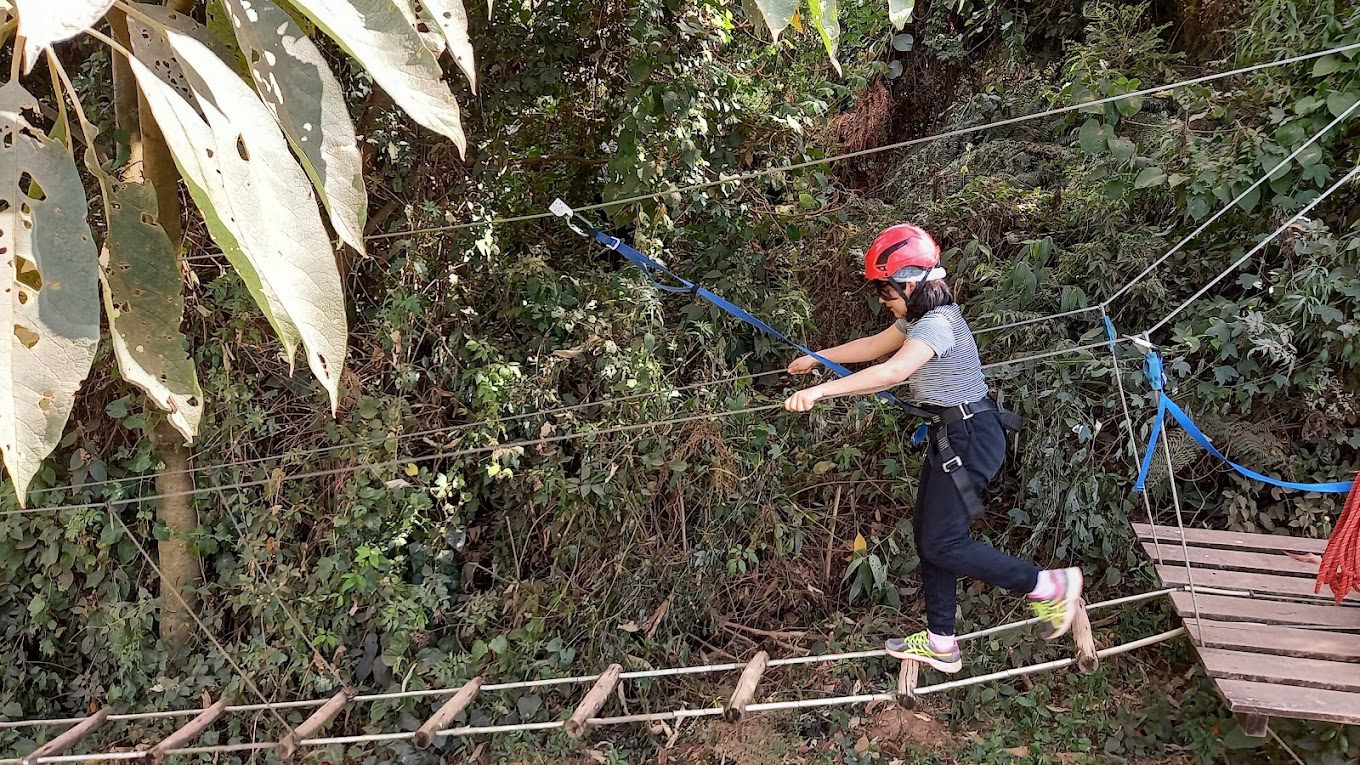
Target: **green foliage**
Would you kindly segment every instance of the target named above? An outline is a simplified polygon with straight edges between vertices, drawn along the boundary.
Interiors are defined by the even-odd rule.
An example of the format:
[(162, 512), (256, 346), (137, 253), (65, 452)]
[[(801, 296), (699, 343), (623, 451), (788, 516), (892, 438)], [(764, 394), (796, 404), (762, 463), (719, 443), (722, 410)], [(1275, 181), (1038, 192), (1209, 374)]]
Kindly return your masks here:
[[(355, 359), (332, 422), (269, 349), (268, 325), (238, 280), (200, 267), (188, 310), (204, 389), (213, 392), (198, 458), (200, 486), (260, 483), (199, 497), (202, 526), (193, 539), (209, 577), (199, 596), (208, 623), (269, 696), (325, 696), (335, 685), (302, 638), (365, 689), (444, 687), (472, 678), (571, 675), (616, 659), (629, 669), (710, 661), (708, 644), (737, 655), (752, 649), (732, 629), (809, 630), (801, 646), (817, 651), (860, 650), (921, 621), (909, 509), (919, 457), (908, 442), (912, 423), (870, 400), (821, 405), (808, 416), (748, 414), (518, 448), (511, 441), (774, 402), (786, 386), (776, 377), (717, 382), (788, 363), (788, 351), (697, 301), (663, 296), (637, 272), (551, 222), (395, 237), (350, 264)], [(378, 228), (403, 230), (540, 209), (555, 195), (581, 203), (664, 189), (835, 151), (829, 118), (859, 118), (856, 96), (889, 70), (885, 56), (918, 56), (958, 68), (955, 103), (937, 113), (940, 130), (1129, 90), (1186, 74), (1160, 26), (1135, 8), (1090, 4), (1086, 29), (1040, 19), (988, 3), (940, 4), (913, 24), (911, 50), (893, 50), (879, 3), (842, 4), (844, 80), (834, 80), (813, 28), (767, 45), (726, 3), (649, 0), (622, 9), (575, 1), (536, 6), (498, 4), (494, 23), (472, 32), (501, 58), (482, 72), (475, 161), (462, 166), (390, 111), (365, 114)], [(1324, 78), (1300, 67), (921, 147), (884, 163), (860, 193), (832, 166), (669, 196), (610, 211), (613, 230), (800, 339), (826, 346), (885, 323), (857, 290), (856, 254), (882, 225), (909, 217), (937, 230), (969, 318), (977, 329), (1092, 304), (1118, 289), (1226, 200), (1329, 120), (1326, 98), (1356, 89), (1347, 62)], [(1160, 334), (1179, 401), (1248, 463), (1300, 479), (1353, 475), (1360, 447), (1357, 240), (1347, 190)], [(158, 584), (102, 506), (36, 517), (0, 516), (1, 714), (70, 715), (103, 698), (134, 706), (193, 705), (203, 690), (249, 696), (219, 655), (205, 644), (185, 668), (170, 667), (155, 637)], [(968, 689), (931, 711), (966, 735), (924, 752), (887, 754), (884, 741), (860, 747), (856, 710), (808, 713), (776, 722), (786, 739), (824, 741), (809, 762), (1009, 762), (1022, 744), (1042, 763), (1084, 747), (1091, 762), (1179, 756), (1208, 763), (1237, 738), (1183, 642), (1080, 678), (1059, 675)], [(1009, 551), (1088, 566), (1094, 597), (1147, 588), (1152, 578), (1127, 529), (1145, 510), (1129, 491), (1134, 453), (1104, 350), (989, 371), (1003, 402), (1027, 416), (979, 534)], [(1123, 332), (1147, 328), (1317, 192), (1312, 167), (1341, 168), (1352, 140), (1340, 129), (1246, 209), (1235, 210), (1111, 308)], [(138, 478), (153, 468), (141, 400), (114, 381), (98, 380), (88, 401), (118, 427), (74, 429), (38, 478), (43, 504), (99, 502), (151, 492)], [(1267, 491), (1174, 442), (1177, 485), (1195, 524), (1319, 536), (1329, 531), (1336, 500)], [(980, 336), (989, 362), (1100, 340), (1100, 325), (1080, 315)], [(1305, 12), (1276, 33), (1251, 25), (1239, 45), (1254, 61), (1348, 39), (1357, 20)], [(471, 724), (557, 719), (573, 702), (569, 690), (487, 695), (466, 717)], [(1061, 649), (1015, 634), (968, 647), (977, 672), (1061, 657)], [(487, 740), (492, 761), (563, 762), (581, 755), (565, 737), (529, 734)], [(961, 630), (1010, 620), (1017, 604), (1009, 593), (963, 586)], [(629, 686), (629, 705), (653, 710), (723, 695), (713, 685), (656, 683)], [(367, 705), (340, 726), (349, 732), (389, 730), (427, 715), (428, 703)], [(1354, 730), (1304, 726), (1279, 732), (1319, 758), (1354, 756)], [(1098, 628), (1107, 643), (1168, 628), (1174, 619), (1151, 603)], [(891, 683), (887, 663), (864, 662), (830, 672), (828, 694)], [(432, 761), (468, 754), (466, 741), (425, 756), (398, 748), (347, 748), (349, 762)], [(1133, 354), (1119, 356), (1139, 441), (1152, 401)], [(650, 763), (657, 742), (643, 729), (618, 729), (609, 758)], [(706, 382), (684, 392), (507, 421), (498, 418)], [(158, 535), (150, 503), (130, 504), (122, 516), (143, 539)], [(1148, 493), (1159, 518), (1171, 519), (1164, 472)], [(343, 79), (350, 100), (367, 98), (367, 81), (353, 71)], [(155, 721), (115, 734), (153, 739), (169, 726)], [(434, 459), (443, 450), (486, 446), (486, 454)], [(25, 734), (4, 732), (0, 744), (22, 747)], [(254, 732), (228, 727), (213, 742)]]

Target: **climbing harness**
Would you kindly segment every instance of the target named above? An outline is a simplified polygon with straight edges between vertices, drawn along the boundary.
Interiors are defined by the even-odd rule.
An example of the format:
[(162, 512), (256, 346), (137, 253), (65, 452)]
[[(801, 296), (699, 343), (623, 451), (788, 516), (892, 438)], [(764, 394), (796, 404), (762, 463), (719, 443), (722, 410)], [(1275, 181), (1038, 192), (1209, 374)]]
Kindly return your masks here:
[(922, 424), (912, 439), (919, 444), (918, 437), (924, 432), (933, 455), (944, 472), (949, 475), (965, 504), (971, 522), (985, 514), (985, 505), (982, 500), (980, 490), (951, 444), (947, 431), (950, 424), (970, 419), (979, 413), (994, 412), (1004, 432), (1018, 432), (1023, 428), (1023, 422), (1019, 415), (1002, 408), (988, 397), (974, 402), (946, 407), (922, 406), (933, 413), (926, 423)]
[[(842, 378), (853, 374), (850, 370), (804, 346), (749, 312), (706, 288), (679, 275), (660, 262), (642, 253), (616, 237), (601, 232), (558, 198), (549, 209), (579, 235), (592, 239), (637, 266), (656, 287), (668, 293), (693, 295), (811, 357)], [(985, 412), (995, 412), (1004, 431), (1019, 431), (1023, 424), (1019, 416), (1002, 408), (989, 398), (964, 404), (944, 407), (906, 402), (886, 391), (877, 394), (880, 398), (925, 421), (913, 434), (912, 443), (919, 446), (928, 439), (942, 468), (951, 478), (964, 501), (971, 521), (985, 514), (985, 506), (976, 485), (949, 441), (947, 426)], [(874, 274), (884, 273), (888, 276), (905, 267), (923, 267), (926, 279), (939, 262), (939, 249), (926, 231), (910, 224), (898, 224), (882, 232), (874, 241), (866, 255), (865, 277), (874, 278)]]

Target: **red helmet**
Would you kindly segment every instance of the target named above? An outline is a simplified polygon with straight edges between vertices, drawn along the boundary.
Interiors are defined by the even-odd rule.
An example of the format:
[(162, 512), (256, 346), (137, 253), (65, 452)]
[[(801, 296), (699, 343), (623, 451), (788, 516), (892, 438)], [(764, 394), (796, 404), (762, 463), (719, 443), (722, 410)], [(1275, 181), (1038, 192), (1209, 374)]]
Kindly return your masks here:
[(940, 265), (940, 248), (926, 231), (914, 225), (904, 223), (891, 226), (876, 237), (865, 255), (865, 278), (871, 280), (888, 279), (901, 268), (913, 266), (928, 269)]

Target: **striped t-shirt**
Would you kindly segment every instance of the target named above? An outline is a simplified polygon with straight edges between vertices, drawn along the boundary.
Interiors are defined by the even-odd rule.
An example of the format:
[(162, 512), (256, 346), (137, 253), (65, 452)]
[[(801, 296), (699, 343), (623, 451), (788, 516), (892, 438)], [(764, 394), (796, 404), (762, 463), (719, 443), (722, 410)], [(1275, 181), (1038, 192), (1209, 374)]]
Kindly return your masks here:
[(910, 339), (920, 340), (934, 350), (935, 355), (908, 378), (911, 400), (920, 403), (947, 406), (975, 401), (987, 397), (988, 391), (975, 340), (957, 304), (951, 303), (931, 310), (914, 323), (899, 318), (894, 326)]

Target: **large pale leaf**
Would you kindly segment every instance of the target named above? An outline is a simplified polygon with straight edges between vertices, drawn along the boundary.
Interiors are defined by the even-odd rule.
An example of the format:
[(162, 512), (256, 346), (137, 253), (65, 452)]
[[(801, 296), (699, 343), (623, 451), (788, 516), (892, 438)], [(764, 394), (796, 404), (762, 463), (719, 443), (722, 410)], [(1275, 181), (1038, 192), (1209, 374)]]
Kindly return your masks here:
[(412, 0), (417, 14), (433, 21), (446, 39), (451, 57), (468, 79), (471, 89), (475, 94), (477, 85), (474, 53), (468, 30), (468, 18), (463, 0)]
[(838, 16), (837, 0), (808, 0), (811, 20), (822, 40), (831, 62), (837, 74), (841, 74), (841, 67), (837, 58), (838, 45), (840, 34), (840, 27)]
[(245, 55), (260, 98), (275, 116), (319, 194), (334, 227), (343, 240), (360, 252), (364, 252), (363, 231), (367, 208), (367, 197), (362, 178), (362, 160), (342, 89), (315, 45), (298, 27), (290, 15), (271, 0), (222, 0)]
[(177, 164), (213, 234), (228, 234), (219, 243), (246, 280), (254, 279), (271, 293), (263, 304), (279, 326), (286, 317), (307, 350), (309, 366), (330, 395), (333, 410), (347, 350), (347, 323), (342, 288), (336, 261), (305, 172), (297, 165), (275, 120), (253, 91), (203, 44), (172, 28), (163, 31), (189, 84), (202, 117), (148, 67), (135, 57), (129, 61)]
[(911, 19), (913, 13), (916, 0), (888, 0), (889, 15), (889, 19), (896, 29), (901, 30)]
[(272, 286), (262, 278), (236, 238), (235, 227), (230, 227), (214, 202), (225, 194), (217, 161), (210, 151), (194, 151), (194, 147), (210, 147), (213, 140), (212, 132), (198, 107), (187, 77), (166, 37), (134, 14), (129, 14), (127, 18), (135, 58), (132, 63), (135, 74), (145, 68), (152, 76), (139, 84), (165, 137), (188, 189), (204, 219), (211, 236), (231, 263), (279, 337), (291, 364), (302, 339), (298, 328)]
[[(98, 129), (85, 118), (83, 109), (76, 112), (85, 147), (85, 166), (100, 184), (107, 231), (101, 261), (101, 290), (116, 359), (123, 378), (141, 388), (158, 408), (166, 412), (168, 421), (191, 444), (197, 433), (203, 410), (202, 396), (186, 337), (180, 329), (184, 307), (177, 249), (159, 222), (156, 189), (147, 182), (119, 181), (103, 169), (95, 149)], [(64, 99), (58, 98), (59, 125), (66, 125)], [(76, 97), (62, 71), (61, 76), (71, 99)], [(54, 70), (59, 68), (53, 53), (48, 52)]]
[(157, 202), (154, 188), (144, 183), (120, 183), (106, 178), (104, 184), (108, 215), (102, 280), (104, 304), (115, 354), (123, 378), (142, 389), (159, 408), (166, 412), (169, 423), (191, 443), (197, 433), (203, 410), (202, 393), (184, 334), (179, 330), (185, 309), (176, 248), (157, 221)]
[(759, 13), (775, 40), (788, 25), (798, 10), (800, 0), (751, 0), (755, 5)]
[(43, 460), (58, 445), (78, 388), (90, 370), (98, 338), (97, 248), (86, 219), (87, 203), (84, 187), (68, 149), (29, 125), (23, 112), (37, 110), (37, 101), (15, 81), (0, 87), (0, 288), (0, 440), (0, 453), (21, 501)]
[(456, 101), (442, 77), (442, 71), (436, 59), (424, 46), (419, 36), (393, 0), (292, 0), (292, 4), (304, 13), (368, 71), (374, 79), (416, 122), (452, 140), (462, 153), (467, 146)]
[(13, 0), (19, 16), (18, 34), (24, 37), (23, 53), (26, 72), (31, 70), (41, 51), (55, 43), (75, 36), (95, 25), (113, 4), (113, 0)]
[[(149, 20), (153, 29), (171, 28), (188, 35), (207, 47), (225, 62), (234, 63), (240, 59), (239, 51), (230, 45), (231, 36), (221, 37), (211, 29), (187, 15), (179, 13), (163, 5), (150, 3), (129, 3), (130, 12), (138, 29), (137, 36), (141, 38), (141, 42), (161, 46), (159, 50), (169, 56), (168, 44), (162, 35), (152, 36), (149, 31), (142, 29)], [(245, 77), (245, 67), (234, 67), (239, 70)], [(216, 7), (216, 3), (210, 3), (210, 7)]]

